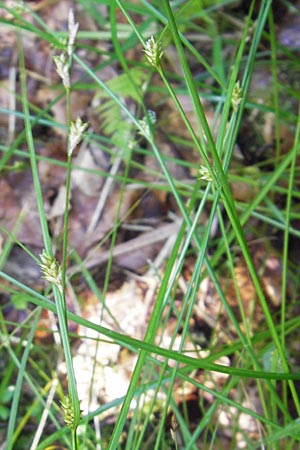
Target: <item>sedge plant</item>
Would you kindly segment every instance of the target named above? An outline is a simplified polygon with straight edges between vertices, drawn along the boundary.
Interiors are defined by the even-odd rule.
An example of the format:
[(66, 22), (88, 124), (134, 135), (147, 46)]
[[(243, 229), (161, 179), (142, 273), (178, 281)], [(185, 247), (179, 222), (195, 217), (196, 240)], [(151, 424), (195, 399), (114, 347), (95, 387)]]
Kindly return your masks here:
[[(223, 54), (225, 43), (217, 32), (217, 12), (233, 3), (229, 1), (208, 2), (150, 2), (142, 0), (136, 4), (118, 0), (108, 1), (110, 31), (97, 11), (97, 2), (77, 0), (76, 4), (93, 16), (101, 32), (80, 31), (71, 11), (67, 34), (55, 34), (36, 13), (30, 12), (35, 19), (34, 26), (16, 9), (9, 10), (14, 19), (11, 24), (20, 34), (18, 51), (19, 55), (24, 119), (28, 155), (17, 147), (24, 137), (23, 133), (4, 151), (0, 166), (6, 167), (11, 154), (29, 158), (45, 247), (39, 261), (43, 276), (52, 287), (44, 295), (1, 270), (1, 278), (12, 285), (12, 294), (23, 293), (37, 308), (32, 323), (35, 328), (42, 308), (57, 314), (68, 379), (68, 394), (61, 394), (65, 428), (56, 421), (59, 410), (57, 403), (46, 404), (44, 397), (51, 398), (51, 379), (45, 379), (45, 391), (41, 392), (26, 371), (34, 336), (32, 330), (26, 337), (26, 351), (21, 355), (21, 343), (13, 352), (9, 339), (4, 340), (10, 356), (9, 374), (16, 367), (21, 371), (16, 383), (7, 435), (7, 448), (11, 448), (20, 438), (23, 420), (16, 427), (22, 382), (26, 380), (36, 397), (36, 403), (49, 412), (49, 417), (56, 430), (52, 435), (41, 437), (35, 448), (50, 448), (58, 442), (67, 448), (116, 449), (176, 449), (220, 448), (224, 415), (232, 418), (230, 448), (237, 448), (240, 439), (247, 448), (292, 449), (299, 445), (299, 401), (296, 387), (300, 378), (289, 354), (289, 344), (298, 327), (297, 318), (287, 316), (288, 303), (287, 280), (293, 276), (288, 256), (289, 239), (300, 234), (291, 221), (300, 214), (292, 208), (299, 194), (295, 186), (298, 169), (300, 115), (289, 111), (283, 118), (279, 106), (280, 83), (277, 76), (277, 50), (271, 0), (263, 0), (254, 13), (255, 1), (251, 2), (247, 16), (243, 19), (238, 41), (233, 47), (230, 65), (224, 61)], [(88, 79), (88, 87), (102, 92), (98, 96), (109, 100), (98, 114), (109, 124), (114, 123), (117, 130), (107, 129), (111, 136), (107, 137), (88, 132), (89, 137), (114, 159), (110, 141), (119, 146), (125, 168), (124, 173), (106, 173), (99, 170), (97, 175), (122, 184), (116, 223), (110, 235), (112, 244), (103, 293), (75, 251), (73, 258), (86, 282), (104, 309), (115, 243), (122, 223), (121, 210), (122, 196), (127, 186), (136, 184), (150, 190), (154, 188), (172, 194), (180, 215), (180, 226), (162, 273), (154, 268), (158, 288), (143, 340), (89, 321), (67, 309), (64, 290), (74, 274), (67, 269), (69, 243), (68, 230), (72, 159), (73, 152), (88, 127), (79, 117), (72, 121), (70, 107), (72, 89), (86, 89), (85, 78), (72, 85), (72, 64), (77, 64)], [(68, 320), (98, 333), (99, 345), (106, 339), (138, 355), (125, 396), (101, 405), (82, 418), (72, 358)], [(37, 164), (42, 157), (36, 154), (32, 132), (34, 122), (67, 129), (66, 164), (49, 158), (48, 164), (63, 164), (66, 170), (66, 192), (61, 263), (56, 260), (44, 210)], [(61, 52), (54, 60), (63, 84), (66, 101), (66, 124), (56, 124), (46, 109), (30, 116), (26, 84), (22, 29), (33, 32)], [(276, 156), (273, 170), (268, 172), (264, 167), (237, 173), (232, 165), (239, 130), (245, 113), (259, 108), (265, 112), (271, 109), (276, 118)], [(273, 316), (247, 241), (247, 234), (253, 218), (284, 232), (282, 289), (279, 319)], [(197, 163), (189, 163), (177, 158), (163, 155), (157, 131), (161, 118), (146, 106), (144, 94), (155, 89), (173, 104), (187, 134), (184, 145), (197, 154)], [(75, 41), (83, 38), (111, 40), (113, 47), (98, 68), (117, 62), (126, 76), (110, 82), (104, 82), (99, 74), (75, 50)], [(258, 57), (267, 57), (259, 49), (262, 37), (270, 42), (274, 102), (266, 107), (250, 99), (250, 85)], [(210, 336), (201, 336), (201, 345), (191, 330), (194, 312), (199, 306), (199, 292), (207, 279), (219, 303), (222, 317), (206, 317), (210, 325)], [(245, 308), (237, 275), (235, 253), (245, 263), (264, 317), (264, 326), (253, 332), (254, 320)], [(280, 119), (286, 119), (295, 129), (293, 146), (286, 154), (280, 154)], [(251, 202), (234, 199), (230, 183), (241, 180), (259, 190)], [(95, 420), (111, 413), (117, 415), (107, 434), (95, 433)], [(188, 181), (176, 180), (169, 167), (170, 162), (186, 167), (195, 175)], [(199, 49), (195, 37), (204, 33), (211, 34), (212, 60)], [(232, 308), (223, 282), (222, 269), (230, 279), (237, 298), (237, 309)], [(148, 170), (156, 181), (130, 179), (130, 168)], [(182, 92), (189, 97), (196, 120), (193, 124), (179, 99)], [(197, 393), (197, 424), (190, 418), (189, 390)], [(215, 114), (213, 125), (209, 125), (201, 95), (214, 104)], [(195, 257), (191, 277), (183, 284), (182, 275), (191, 252)], [(161, 169), (145, 168), (140, 157), (153, 155)], [(124, 84), (128, 83), (129, 98), (139, 105), (134, 114), (124, 100)], [(143, 63), (127, 60), (126, 50), (137, 47)], [(174, 75), (167, 62), (171, 46), (179, 71)], [(246, 416), (255, 431), (255, 440), (241, 424)], [(203, 67), (204, 78), (195, 79), (191, 64)], [(131, 144), (126, 147), (120, 138), (122, 119), (126, 122), (124, 134)], [(259, 399), (259, 409), (254, 403), (249, 392), (253, 384)], [(278, 207), (275, 200), (277, 193), (286, 198), (286, 206)], [(218, 223), (219, 238), (212, 243), (213, 228)], [(18, 243), (14, 230), (7, 247), (8, 255), (13, 241)], [(9, 380), (6, 376), (0, 386), (0, 393), (5, 391)], [(228, 330), (219, 326), (226, 316)], [(77, 436), (83, 423), (85, 436)], [(168, 334), (170, 323), (174, 323), (171, 338)], [(179, 138), (166, 133), (173, 143)], [(179, 289), (182, 293), (179, 308), (177, 296)], [(159, 87), (151, 82), (159, 76)], [(25, 333), (28, 325), (25, 321), (21, 327)], [(9, 335), (3, 324), (1, 334)], [(121, 13), (126, 24), (118, 22)], [(52, 290), (55, 302), (48, 300)], [(1, 1), (0, 6), (7, 11), (7, 6)], [(99, 51), (87, 46), (88, 51)]]

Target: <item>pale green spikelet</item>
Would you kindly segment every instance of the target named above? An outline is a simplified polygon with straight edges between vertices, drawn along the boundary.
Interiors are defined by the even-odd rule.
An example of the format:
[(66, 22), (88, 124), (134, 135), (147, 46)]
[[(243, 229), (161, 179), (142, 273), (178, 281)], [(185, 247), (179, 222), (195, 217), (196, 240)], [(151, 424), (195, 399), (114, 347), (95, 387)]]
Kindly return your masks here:
[[(64, 421), (68, 427), (75, 429), (78, 425), (78, 422), (76, 425), (74, 422), (74, 407), (72, 401), (72, 400), (69, 395), (65, 395), (62, 401), (61, 400), (61, 405), (63, 412), (63, 417)], [(80, 417), (81, 419), (81, 414), (82, 412), (80, 410)]]
[(236, 112), (238, 109), (239, 105), (241, 102), (243, 98), (242, 91), (242, 89), (238, 80), (235, 84), (232, 95), (231, 103), (234, 111)]
[(69, 40), (68, 38), (67, 52), (69, 57), (72, 55), (76, 38), (78, 30), (79, 24), (77, 23), (75, 23), (75, 19), (73, 10), (71, 9), (70, 8), (68, 20)]
[(209, 171), (206, 166), (200, 165), (199, 172), (199, 178), (206, 181), (210, 182), (213, 181), (212, 177)]
[(63, 411), (63, 415), (64, 421), (68, 427), (72, 428), (73, 427), (74, 419), (74, 411), (71, 398), (67, 395), (65, 395), (63, 401), (62, 399), (61, 404)]
[(53, 59), (56, 66), (56, 70), (58, 74), (61, 78), (63, 82), (64, 86), (66, 90), (70, 89), (70, 79), (69, 66), (68, 61), (65, 54), (63, 52), (61, 55), (53, 56)]
[(54, 257), (50, 255), (44, 250), (43, 251), (43, 252), (40, 256), (41, 261), (39, 264), (40, 267), (43, 275), (43, 278), (50, 282), (50, 283), (55, 285), (60, 289), (58, 290), (62, 291), (62, 274), (61, 267), (58, 262)]
[(152, 35), (146, 42), (144, 50), (146, 56), (148, 61), (151, 65), (157, 69), (159, 68), (161, 59), (163, 52), (161, 48), (161, 44), (160, 41), (156, 41), (154, 37)]
[(21, 15), (22, 14), (26, 13), (28, 9), (24, 1), (22, 0), (16, 0), (11, 6), (15, 8), (15, 12)]
[(178, 422), (174, 413), (172, 413), (171, 420), (171, 426), (170, 431), (173, 442), (174, 441), (176, 449), (178, 448), (177, 435), (177, 431), (179, 426)]
[(82, 122), (82, 120), (80, 117), (76, 117), (78, 118), (70, 124), (70, 130), (68, 148), (68, 155), (71, 156), (74, 150), (79, 143), (82, 139), (85, 131), (88, 126), (88, 123)]
[(74, 11), (72, 9), (69, 11), (68, 24), (68, 28), (69, 32), (68, 41), (64, 42), (67, 47), (67, 53), (63, 52), (62, 54), (54, 56), (53, 59), (56, 66), (56, 70), (58, 74), (61, 78), (63, 82), (65, 89), (68, 90), (70, 89), (70, 63), (72, 54), (73, 54), (75, 42), (78, 30), (79, 24), (75, 22)]
[(139, 130), (139, 134), (143, 135), (146, 139), (150, 139), (151, 137), (151, 129), (150, 125), (154, 125), (156, 122), (156, 115), (154, 111), (150, 110), (148, 112), (148, 121), (146, 117), (143, 117), (139, 122), (141, 129)]

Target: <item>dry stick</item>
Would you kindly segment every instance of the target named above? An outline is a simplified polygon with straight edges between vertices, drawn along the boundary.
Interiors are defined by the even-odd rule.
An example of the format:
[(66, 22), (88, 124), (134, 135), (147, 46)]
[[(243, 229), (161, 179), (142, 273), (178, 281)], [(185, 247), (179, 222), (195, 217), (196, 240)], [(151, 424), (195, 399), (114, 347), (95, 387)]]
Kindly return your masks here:
[(177, 236), (178, 235), (174, 233), (168, 237), (165, 243), (162, 248), (159, 252), (155, 259), (151, 264), (145, 276), (149, 276), (153, 275), (158, 268), (162, 266), (163, 260), (164, 262), (169, 255), (170, 255), (173, 248), (174, 247)]
[[(138, 250), (145, 247), (165, 240), (173, 234), (177, 234), (180, 228), (181, 224), (181, 220), (175, 222), (166, 224), (154, 230), (145, 233), (129, 241), (120, 244), (114, 247), (113, 251), (109, 250), (104, 252), (98, 255), (95, 255), (91, 258), (85, 261), (84, 265), (86, 269), (91, 269), (96, 266), (100, 265), (106, 262), (111, 257), (111, 253), (113, 258)], [(66, 273), (70, 276), (75, 274), (81, 272), (81, 268), (78, 266), (69, 269)]]
[(114, 177), (117, 173), (120, 165), (122, 161), (122, 157), (118, 156), (111, 167), (110, 172), (111, 177), (108, 177), (105, 182), (102, 190), (101, 191), (100, 197), (94, 213), (86, 233), (90, 233), (94, 231), (100, 218), (108, 196), (111, 190), (112, 186), (114, 182)]
[(41, 417), (39, 420), (39, 424), (36, 432), (35, 433), (33, 441), (31, 445), (30, 450), (36, 450), (37, 447), (42, 435), (43, 435), (46, 424), (51, 406), (53, 403), (59, 381), (58, 378), (54, 378), (46, 401), (45, 409), (44, 409)]

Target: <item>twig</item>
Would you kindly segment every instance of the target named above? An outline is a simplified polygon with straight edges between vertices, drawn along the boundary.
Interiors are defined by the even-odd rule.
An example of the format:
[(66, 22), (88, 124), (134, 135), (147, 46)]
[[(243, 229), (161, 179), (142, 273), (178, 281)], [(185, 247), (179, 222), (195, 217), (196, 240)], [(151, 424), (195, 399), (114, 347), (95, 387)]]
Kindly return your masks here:
[(107, 178), (102, 189), (100, 197), (94, 213), (91, 219), (89, 226), (86, 233), (90, 233), (94, 231), (100, 218), (108, 196), (111, 190), (112, 186), (114, 182), (114, 175), (116, 175), (118, 171), (120, 165), (122, 161), (122, 159), (120, 156), (116, 157), (114, 162), (112, 166), (111, 165), (110, 175), (112, 176)]
[[(91, 269), (106, 262), (111, 257), (111, 253), (113, 258), (132, 252), (165, 240), (173, 234), (179, 233), (178, 232), (182, 223), (180, 219), (178, 221), (170, 223), (165, 224), (154, 230), (145, 233), (135, 238), (115, 246), (113, 250), (105, 251), (99, 254), (94, 254), (91, 258), (86, 260), (85, 265), (84, 263), (86, 269)], [(67, 275), (71, 276), (81, 271), (80, 266), (72, 267), (67, 271)]]

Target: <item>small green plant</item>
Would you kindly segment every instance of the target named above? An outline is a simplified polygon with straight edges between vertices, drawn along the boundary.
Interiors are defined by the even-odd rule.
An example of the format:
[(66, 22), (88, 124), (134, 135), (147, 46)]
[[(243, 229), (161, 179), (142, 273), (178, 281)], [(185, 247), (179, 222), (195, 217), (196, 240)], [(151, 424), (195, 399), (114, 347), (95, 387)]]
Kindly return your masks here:
[(6, 421), (8, 420), (10, 413), (10, 404), (13, 397), (14, 391), (14, 387), (12, 386), (8, 386), (4, 392), (2, 396), (2, 399), (0, 405), (0, 416), (1, 420)]

